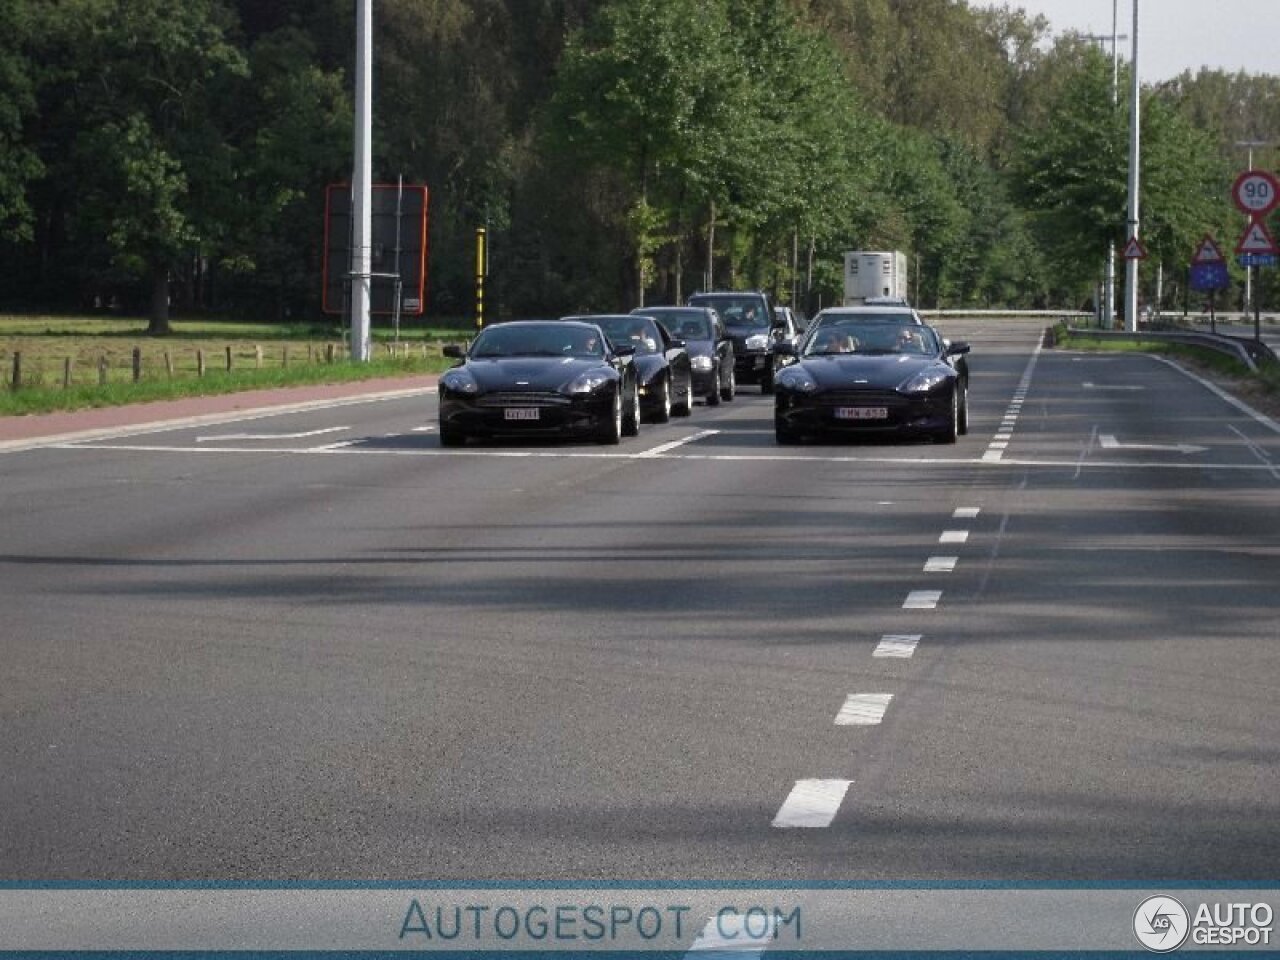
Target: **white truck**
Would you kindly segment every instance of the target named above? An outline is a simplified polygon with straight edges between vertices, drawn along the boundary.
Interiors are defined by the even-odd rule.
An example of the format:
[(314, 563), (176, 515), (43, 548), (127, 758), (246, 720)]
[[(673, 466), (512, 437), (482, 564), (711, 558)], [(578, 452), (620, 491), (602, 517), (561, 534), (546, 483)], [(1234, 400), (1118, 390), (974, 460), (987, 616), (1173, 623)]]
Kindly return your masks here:
[(869, 298), (882, 297), (906, 299), (908, 286), (907, 259), (905, 253), (898, 251), (877, 252), (859, 251), (849, 251), (844, 254), (844, 293), (843, 304), (849, 306), (862, 304)]

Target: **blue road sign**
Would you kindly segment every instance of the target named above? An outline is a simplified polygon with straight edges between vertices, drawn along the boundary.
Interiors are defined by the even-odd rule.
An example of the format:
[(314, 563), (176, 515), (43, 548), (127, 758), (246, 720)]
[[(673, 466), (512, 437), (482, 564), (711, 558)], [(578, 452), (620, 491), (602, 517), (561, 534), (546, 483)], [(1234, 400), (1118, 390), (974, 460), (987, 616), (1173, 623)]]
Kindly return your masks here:
[(1275, 254), (1241, 254), (1237, 256), (1237, 261), (1240, 266), (1251, 267), (1275, 266), (1280, 262), (1280, 258)]
[(1228, 269), (1225, 262), (1192, 263), (1190, 270), (1190, 285), (1193, 290), (1206, 291), (1225, 289), (1230, 286), (1230, 279)]

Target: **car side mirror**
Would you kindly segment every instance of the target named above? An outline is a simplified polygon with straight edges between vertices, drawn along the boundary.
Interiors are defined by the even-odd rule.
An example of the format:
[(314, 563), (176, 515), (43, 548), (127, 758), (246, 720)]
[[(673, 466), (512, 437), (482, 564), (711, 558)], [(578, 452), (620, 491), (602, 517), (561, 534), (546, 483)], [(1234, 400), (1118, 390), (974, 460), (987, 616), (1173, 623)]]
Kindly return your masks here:
[(466, 353), (462, 345), (453, 343), (443, 345), (442, 354), (445, 358), (456, 359), (465, 359)]
[(776, 344), (774, 352), (778, 355), (787, 356), (797, 356), (796, 347), (790, 342), (783, 341)]
[(636, 350), (635, 345), (619, 345), (613, 348), (613, 354), (618, 357), (627, 357), (635, 355)]
[(686, 340), (679, 338), (672, 338), (670, 341), (671, 348), (678, 349), (685, 348), (687, 344)]
[(957, 355), (968, 354), (971, 349), (970, 345), (966, 342), (960, 341), (946, 344), (946, 355), (950, 356)]

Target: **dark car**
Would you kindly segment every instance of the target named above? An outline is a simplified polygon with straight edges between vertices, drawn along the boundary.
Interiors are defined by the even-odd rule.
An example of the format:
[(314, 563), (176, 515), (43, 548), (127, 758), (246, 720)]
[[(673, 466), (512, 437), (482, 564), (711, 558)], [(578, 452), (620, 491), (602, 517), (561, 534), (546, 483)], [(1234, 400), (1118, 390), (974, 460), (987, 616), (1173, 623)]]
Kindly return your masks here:
[(737, 383), (758, 383), (763, 394), (772, 394), (777, 361), (775, 351), (777, 331), (773, 310), (766, 294), (758, 291), (696, 293), (688, 298), (688, 305), (713, 308), (721, 317), (733, 342), (735, 361), (735, 376)]
[(941, 443), (952, 443), (968, 429), (968, 343), (946, 344), (932, 327), (892, 317), (865, 315), (815, 317), (794, 364), (778, 372), (775, 401), (775, 431), (778, 444), (793, 443), (806, 436), (894, 433), (926, 437)]
[(640, 398), (636, 373), (631, 362), (632, 345), (613, 345), (597, 324), (554, 321), (519, 321), (500, 324), (483, 329), (465, 352), (459, 345), (446, 345), (444, 355), (463, 361), (442, 375), (439, 382), (439, 427), (441, 446), (461, 446), (468, 437), (517, 436), (586, 436), (611, 445), (639, 432)]
[(683, 341), (689, 356), (692, 374), (694, 395), (704, 397), (708, 405), (716, 405), (723, 401), (733, 401), (736, 391), (733, 344), (721, 320), (714, 310), (702, 307), (663, 306), (635, 309), (632, 313), (653, 316), (673, 339)]
[(592, 323), (600, 327), (614, 345), (632, 347), (631, 364), (635, 371), (639, 392), (642, 414), (649, 422), (666, 423), (673, 416), (687, 416), (692, 412), (693, 390), (690, 359), (684, 345), (673, 340), (655, 319), (646, 315), (617, 314), (564, 317), (563, 321)]

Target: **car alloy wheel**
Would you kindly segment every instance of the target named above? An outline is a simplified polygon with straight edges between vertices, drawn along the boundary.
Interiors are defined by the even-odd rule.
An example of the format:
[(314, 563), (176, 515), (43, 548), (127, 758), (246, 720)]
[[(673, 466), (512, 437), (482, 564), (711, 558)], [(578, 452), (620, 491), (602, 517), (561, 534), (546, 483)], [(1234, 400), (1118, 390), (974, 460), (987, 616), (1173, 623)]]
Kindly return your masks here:
[(638, 383), (633, 380), (631, 394), (631, 402), (629, 408), (629, 412), (623, 419), (621, 431), (624, 436), (635, 436), (639, 434), (641, 419), (641, 409)]
[(654, 414), (654, 423), (669, 423), (672, 411), (671, 385), (669, 376), (664, 376), (661, 382), (660, 397), (657, 409)]
[(736, 395), (736, 375), (732, 366), (728, 367), (728, 379), (727, 386), (722, 386), (720, 395), (722, 400), (726, 402), (733, 401)]
[(600, 426), (600, 431), (597, 436), (598, 442), (608, 445), (616, 445), (620, 443), (623, 430), (623, 408), (622, 389), (623, 385), (620, 381), (614, 393), (611, 414)]

